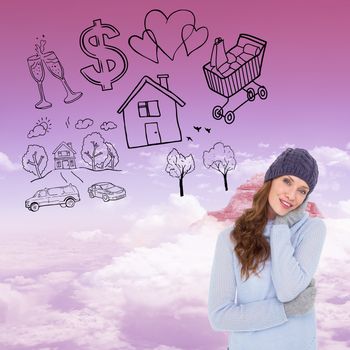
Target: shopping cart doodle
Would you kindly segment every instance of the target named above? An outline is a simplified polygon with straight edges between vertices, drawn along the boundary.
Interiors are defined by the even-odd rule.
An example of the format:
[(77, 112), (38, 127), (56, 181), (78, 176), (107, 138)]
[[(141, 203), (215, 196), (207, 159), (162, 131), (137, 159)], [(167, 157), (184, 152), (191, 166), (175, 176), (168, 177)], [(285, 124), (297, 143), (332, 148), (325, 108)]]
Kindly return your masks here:
[[(267, 42), (254, 36), (246, 34), (240, 34), (235, 46), (226, 52), (223, 38), (216, 38), (213, 47), (211, 55), (211, 60), (203, 66), (205, 77), (209, 88), (227, 99), (224, 105), (214, 107), (212, 113), (214, 119), (219, 120), (223, 117), (227, 124), (233, 123), (235, 119), (235, 111), (249, 101), (254, 101), (257, 94), (262, 99), (267, 99), (267, 88), (256, 83), (256, 79), (261, 75), (261, 69)], [(246, 91), (246, 100), (234, 109), (227, 111), (224, 115), (224, 107), (228, 104), (229, 98), (242, 90)]]

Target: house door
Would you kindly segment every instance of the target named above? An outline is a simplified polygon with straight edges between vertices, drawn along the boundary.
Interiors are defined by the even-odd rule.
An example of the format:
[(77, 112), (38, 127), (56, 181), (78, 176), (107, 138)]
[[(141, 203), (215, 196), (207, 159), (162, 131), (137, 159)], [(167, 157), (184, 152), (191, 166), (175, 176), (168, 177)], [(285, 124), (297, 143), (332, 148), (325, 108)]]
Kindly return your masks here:
[(160, 144), (161, 142), (161, 136), (159, 132), (158, 124), (157, 122), (153, 122), (151, 123), (147, 123), (145, 124), (145, 128), (147, 144), (149, 145), (156, 144)]
[(69, 161), (67, 160), (63, 160), (62, 163), (62, 168), (65, 169), (69, 169), (70, 168), (69, 163)]

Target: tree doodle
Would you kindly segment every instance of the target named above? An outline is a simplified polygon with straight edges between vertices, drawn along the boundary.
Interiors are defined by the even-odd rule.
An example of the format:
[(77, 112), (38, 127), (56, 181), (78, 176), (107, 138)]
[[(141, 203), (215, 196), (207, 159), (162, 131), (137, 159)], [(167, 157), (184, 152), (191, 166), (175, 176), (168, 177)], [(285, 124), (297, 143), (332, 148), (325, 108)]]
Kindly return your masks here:
[(115, 166), (119, 163), (119, 156), (116, 149), (115, 148), (111, 143), (107, 142), (105, 142), (105, 143), (107, 147), (107, 157), (103, 165), (104, 169), (109, 169), (107, 168), (114, 170)]
[(35, 104), (35, 108), (42, 109), (50, 108), (52, 104), (46, 100), (44, 92), (43, 83), (45, 77), (45, 73), (44, 64), (49, 72), (56, 78), (60, 80), (67, 94), (63, 101), (66, 103), (71, 103), (79, 99), (83, 95), (82, 92), (75, 92), (71, 89), (66, 80), (65, 75), (64, 69), (61, 62), (58, 58), (54, 51), (45, 52), (45, 48), (46, 40), (40, 40), (40, 43), (35, 45), (36, 55), (30, 56), (27, 60), (29, 70), (32, 77), (37, 83), (39, 91), (40, 97), (40, 101)]
[(179, 179), (180, 196), (184, 196), (183, 180), (185, 176), (195, 170), (195, 164), (194, 159), (192, 154), (185, 156), (183, 154), (179, 153), (177, 149), (173, 148), (171, 152), (167, 155), (167, 165), (165, 171), (169, 173), (170, 176), (175, 177)]
[(124, 53), (116, 47), (108, 44), (107, 39), (110, 41), (120, 35), (119, 32), (113, 25), (102, 23), (101, 19), (95, 19), (91, 27), (86, 28), (80, 35), (80, 46), (82, 51), (88, 56), (98, 61), (97, 68), (93, 65), (84, 67), (80, 70), (82, 75), (92, 84), (101, 86), (102, 91), (110, 90), (113, 89), (112, 84), (122, 78), (128, 69), (128, 60)]
[(137, 53), (143, 57), (155, 63), (159, 63), (158, 50), (164, 53), (169, 59), (173, 61), (178, 50), (183, 46), (188, 56), (205, 44), (209, 35), (207, 27), (196, 28), (196, 19), (194, 13), (188, 10), (182, 9), (173, 12), (168, 16), (158, 9), (154, 9), (147, 13), (144, 20), (144, 30), (141, 37), (136, 35), (131, 36), (128, 41), (130, 47)]
[(222, 142), (218, 142), (208, 151), (204, 151), (203, 156), (203, 163), (207, 169), (211, 168), (221, 173), (224, 177), (224, 181), (225, 191), (228, 191), (228, 187), (227, 176), (228, 172), (234, 170), (236, 166), (236, 161), (234, 153), (230, 146), (225, 146)]
[(96, 171), (108, 169), (115, 170), (116, 165), (119, 163), (119, 157), (117, 151), (114, 146), (110, 143), (105, 141), (99, 132), (94, 132), (84, 137), (81, 152), (81, 156), (84, 162), (91, 166), (91, 170)]
[(46, 168), (48, 160), (48, 157), (44, 147), (37, 145), (29, 145), (25, 154), (23, 155), (22, 160), (22, 165), (24, 170), (33, 174), (38, 178), (42, 178), (43, 177), (43, 173)]

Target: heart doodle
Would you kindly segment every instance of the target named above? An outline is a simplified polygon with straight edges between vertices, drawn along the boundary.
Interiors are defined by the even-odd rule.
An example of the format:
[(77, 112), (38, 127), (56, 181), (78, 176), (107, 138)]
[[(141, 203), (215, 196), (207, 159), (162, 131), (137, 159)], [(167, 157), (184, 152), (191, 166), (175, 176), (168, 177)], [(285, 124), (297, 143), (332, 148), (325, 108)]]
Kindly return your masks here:
[(197, 29), (192, 25), (188, 24), (189, 25), (185, 25), (182, 29), (182, 37), (184, 44), (187, 56), (188, 56), (193, 52), (198, 49), (205, 44), (208, 38), (209, 34), (208, 29), (205, 27), (201, 27)]
[(147, 59), (151, 60), (155, 63), (159, 63), (158, 54), (158, 48), (157, 41), (154, 34), (150, 31), (146, 30), (142, 33), (142, 37), (135, 35), (131, 36), (128, 41), (130, 47), (136, 52)]
[(174, 60), (175, 55), (178, 50), (184, 43), (182, 36), (182, 30), (187, 25), (195, 26), (195, 16), (191, 11), (181, 9), (171, 13), (168, 17), (161, 10), (152, 10), (146, 14), (144, 24), (147, 34), (151, 32), (157, 40), (155, 41), (151, 36), (150, 38), (170, 60)]

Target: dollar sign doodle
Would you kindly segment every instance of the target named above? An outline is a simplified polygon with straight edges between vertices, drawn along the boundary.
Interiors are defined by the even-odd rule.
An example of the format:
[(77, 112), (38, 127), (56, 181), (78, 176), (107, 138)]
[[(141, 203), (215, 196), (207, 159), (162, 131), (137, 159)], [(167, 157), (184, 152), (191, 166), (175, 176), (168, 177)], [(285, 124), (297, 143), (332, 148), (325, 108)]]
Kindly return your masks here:
[(96, 69), (94, 65), (86, 66), (80, 70), (81, 74), (90, 82), (96, 85), (100, 85), (103, 91), (113, 89), (112, 83), (116, 82), (118, 80), (126, 73), (128, 66), (127, 56), (119, 49), (106, 43), (106, 39), (112, 39), (120, 35), (119, 34), (118, 30), (113, 26), (109, 24), (102, 24), (101, 19), (97, 19), (93, 21), (93, 26), (87, 28), (80, 34), (80, 46), (83, 52), (88, 56), (97, 60), (99, 65)]

